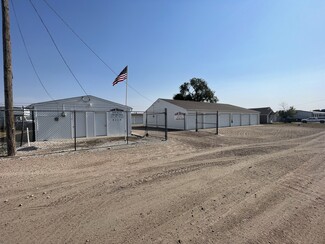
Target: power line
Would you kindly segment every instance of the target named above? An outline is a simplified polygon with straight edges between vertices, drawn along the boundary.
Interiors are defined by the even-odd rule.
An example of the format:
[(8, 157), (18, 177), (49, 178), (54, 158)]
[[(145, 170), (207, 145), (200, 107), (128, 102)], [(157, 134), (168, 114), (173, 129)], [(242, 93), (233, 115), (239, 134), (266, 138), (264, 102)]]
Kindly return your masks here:
[(61, 58), (65, 64), (71, 74), (74, 78), (75, 80), (78, 84), (81, 89), (82, 89), (86, 96), (88, 96), (87, 92), (85, 90), (76, 76), (73, 72), (72, 70), (65, 59), (62, 53), (58, 47), (54, 39), (46, 25), (43, 20), (36, 8), (31, 0), (29, 0), (33, 8), (40, 20), (46, 30), (52, 41), (52, 42), (54, 45)]
[(128, 87), (129, 87), (139, 95), (150, 102), (152, 103), (154, 102), (150, 99), (141, 94), (141, 93), (134, 88), (128, 83)]
[[(42, 0), (64, 24), (84, 45), (103, 63), (110, 71), (116, 75), (118, 75), (102, 58), (88, 45), (67, 22), (63, 18), (48, 2), (47, 0)], [(128, 84), (129, 87), (133, 90), (139, 95), (145, 99), (151, 102), (153, 102), (153, 101), (143, 95), (133, 87), (132, 86)]]
[(53, 100), (54, 100), (52, 96), (50, 94), (46, 88), (39, 75), (36, 69), (29, 52), (23, 35), (18, 19), (15, 9), (15, 7), (13, 1), (11, 1), (12, 7), (13, 5), (13, 10), (16, 21), (19, 31), (21, 37), (24, 45), (24, 47), (30, 62), (35, 74), (36, 74), (37, 77), (39, 82), (48, 96)]
[(55, 14), (67, 27), (86, 47), (97, 57), (100, 61), (116, 75), (118, 74), (98, 55), (96, 53), (83, 39), (79, 36), (69, 24), (65, 21), (51, 5), (45, 0), (42, 1), (55, 13)]

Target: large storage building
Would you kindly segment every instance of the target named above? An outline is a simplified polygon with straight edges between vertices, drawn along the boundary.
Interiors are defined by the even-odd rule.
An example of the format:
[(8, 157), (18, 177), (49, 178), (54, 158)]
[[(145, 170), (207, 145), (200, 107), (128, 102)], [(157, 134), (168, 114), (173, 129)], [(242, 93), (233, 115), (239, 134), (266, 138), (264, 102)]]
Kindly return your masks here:
[[(73, 138), (76, 130), (76, 137), (86, 137), (109, 136), (113, 137), (126, 135), (126, 126), (128, 123), (128, 133), (131, 134), (131, 112), (132, 108), (110, 101), (93, 96), (87, 95), (89, 96), (82, 96), (32, 104), (28, 107), (33, 111), (35, 124), (35, 137), (36, 141)], [(126, 121), (126, 114), (128, 114), (128, 121)]]
[[(211, 128), (215, 128), (217, 123), (219, 127), (244, 126), (255, 125), (259, 125), (259, 112), (228, 104), (214, 103), (210, 103), (180, 100), (158, 99), (147, 109), (144, 115), (145, 123), (150, 127), (159, 127), (163, 128), (165, 125), (165, 117), (164, 112), (167, 108), (167, 128), (171, 129), (188, 130)], [(217, 111), (218, 113), (218, 121), (217, 118)]]

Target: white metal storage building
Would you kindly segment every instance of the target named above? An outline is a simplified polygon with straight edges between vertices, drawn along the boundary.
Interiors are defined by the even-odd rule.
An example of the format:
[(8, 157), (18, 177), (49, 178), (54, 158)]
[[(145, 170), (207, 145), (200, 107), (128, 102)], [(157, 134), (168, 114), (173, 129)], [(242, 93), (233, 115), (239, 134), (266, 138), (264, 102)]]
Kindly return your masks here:
[(143, 112), (133, 112), (132, 114), (131, 112), (132, 125), (142, 125), (144, 124), (143, 117), (144, 119)]
[[(76, 124), (76, 137), (86, 137), (109, 136), (116, 137), (118, 136), (126, 136), (126, 124), (128, 124), (128, 133), (131, 134), (131, 112), (132, 108), (110, 101), (93, 96), (87, 95), (89, 96), (82, 96), (32, 104), (28, 107), (33, 110), (35, 123), (35, 137), (36, 141), (40, 141), (58, 139), (63, 139), (74, 138), (74, 125)], [(126, 121), (126, 111), (128, 111), (128, 121)], [(76, 116), (76, 122), (73, 120)]]
[(260, 123), (259, 118), (259, 112), (228, 104), (214, 103), (210, 103), (180, 100), (158, 99), (147, 109), (144, 115), (144, 119), (148, 126), (163, 127), (165, 126), (165, 117), (163, 113), (167, 108), (167, 128), (171, 129), (188, 130), (194, 130), (198, 125), (198, 129), (211, 128), (215, 128), (217, 120), (217, 111), (218, 113), (218, 126), (221, 127), (242, 126), (257, 125)]

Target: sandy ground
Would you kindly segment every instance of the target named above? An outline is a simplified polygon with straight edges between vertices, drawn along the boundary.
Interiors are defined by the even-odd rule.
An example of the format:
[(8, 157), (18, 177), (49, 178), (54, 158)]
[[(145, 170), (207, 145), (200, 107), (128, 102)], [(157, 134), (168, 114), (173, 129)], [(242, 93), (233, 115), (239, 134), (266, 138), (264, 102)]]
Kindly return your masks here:
[(108, 150), (83, 151), (30, 157), (4, 158), (0, 159), (0, 243), (314, 243), (325, 243), (325, 126), (270, 125), (266, 126), (242, 127), (220, 129), (221, 135), (217, 136), (210, 132), (170, 132), (168, 142), (150, 138), (140, 143), (125, 147), (119, 147)]

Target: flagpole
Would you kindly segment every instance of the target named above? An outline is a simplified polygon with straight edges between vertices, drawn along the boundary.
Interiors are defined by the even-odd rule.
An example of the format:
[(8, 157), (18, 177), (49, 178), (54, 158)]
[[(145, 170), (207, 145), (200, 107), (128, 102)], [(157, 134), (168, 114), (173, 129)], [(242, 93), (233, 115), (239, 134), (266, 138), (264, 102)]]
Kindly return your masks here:
[(113, 86), (114, 86), (120, 82), (126, 80), (126, 87), (125, 104), (125, 112), (126, 116), (125, 125), (126, 126), (125, 130), (126, 134), (125, 136), (125, 140), (127, 143), (128, 145), (128, 138), (129, 130), (128, 132), (129, 127), (129, 123), (128, 118), (129, 120), (128, 112), (129, 114), (127, 103), (128, 103), (127, 99), (128, 81), (128, 66), (126, 66), (116, 78), (113, 82)]

